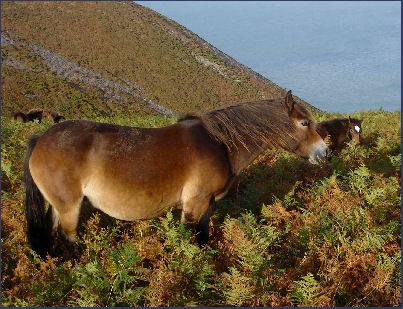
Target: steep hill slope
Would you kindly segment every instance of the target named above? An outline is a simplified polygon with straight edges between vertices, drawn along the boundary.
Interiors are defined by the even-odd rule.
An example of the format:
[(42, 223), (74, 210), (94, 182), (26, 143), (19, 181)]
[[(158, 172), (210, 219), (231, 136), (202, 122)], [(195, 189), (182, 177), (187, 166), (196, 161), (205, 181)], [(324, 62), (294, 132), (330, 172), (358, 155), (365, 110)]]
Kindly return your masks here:
[(6, 115), (19, 108), (27, 108), (33, 105), (57, 109), (72, 117), (88, 116), (95, 112), (101, 115), (114, 113), (130, 115), (162, 113), (168, 114), (208, 109), (226, 103), (276, 97), (284, 93), (283, 89), (232, 59), (178, 24), (138, 4), (118, 2), (27, 2), (2, 3), (2, 48), (4, 100), (4, 110)]

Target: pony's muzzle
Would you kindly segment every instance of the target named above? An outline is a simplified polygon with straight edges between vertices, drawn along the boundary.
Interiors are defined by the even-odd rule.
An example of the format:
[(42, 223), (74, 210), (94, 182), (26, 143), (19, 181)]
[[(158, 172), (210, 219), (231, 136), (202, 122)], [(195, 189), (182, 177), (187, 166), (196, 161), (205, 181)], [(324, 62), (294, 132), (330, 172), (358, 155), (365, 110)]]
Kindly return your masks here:
[(319, 164), (323, 163), (328, 155), (329, 155), (330, 151), (328, 147), (324, 141), (322, 140), (314, 145), (313, 144), (312, 150), (310, 154), (308, 159), (310, 163), (315, 164)]

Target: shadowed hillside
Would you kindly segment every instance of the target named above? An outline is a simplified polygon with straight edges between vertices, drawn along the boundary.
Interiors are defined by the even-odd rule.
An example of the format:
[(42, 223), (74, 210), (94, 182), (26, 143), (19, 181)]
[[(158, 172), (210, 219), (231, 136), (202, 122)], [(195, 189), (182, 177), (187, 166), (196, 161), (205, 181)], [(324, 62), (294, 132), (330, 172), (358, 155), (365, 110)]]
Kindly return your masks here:
[(2, 52), (4, 87), (4, 111), (6, 115), (17, 109), (34, 106), (44, 106), (57, 109), (71, 117), (88, 116), (88, 108), (100, 115), (127, 113), (135, 115), (161, 113), (167, 115), (184, 112), (206, 110), (227, 103), (276, 97), (284, 94), (284, 90), (226, 55), (178, 24), (138, 4), (118, 2), (66, 2), (52, 3), (48, 2), (14, 3), (2, 3)]

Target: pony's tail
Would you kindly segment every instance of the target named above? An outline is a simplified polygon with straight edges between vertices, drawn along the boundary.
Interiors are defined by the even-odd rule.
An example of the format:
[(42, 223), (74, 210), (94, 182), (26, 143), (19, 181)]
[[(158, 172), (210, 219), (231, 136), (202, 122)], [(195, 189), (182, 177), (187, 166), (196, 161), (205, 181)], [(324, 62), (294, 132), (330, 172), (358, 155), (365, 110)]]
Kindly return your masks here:
[(29, 169), (29, 160), (33, 150), (39, 137), (38, 135), (34, 135), (29, 140), (27, 146), (27, 151), (24, 164), (25, 199), (25, 213), (27, 224), (27, 239), (32, 249), (42, 257), (45, 257), (49, 252), (52, 246), (53, 239), (52, 234), (53, 221), (52, 214), (52, 210), (50, 206), (46, 211), (45, 206), (45, 201), (43, 196), (39, 190), (33, 179)]

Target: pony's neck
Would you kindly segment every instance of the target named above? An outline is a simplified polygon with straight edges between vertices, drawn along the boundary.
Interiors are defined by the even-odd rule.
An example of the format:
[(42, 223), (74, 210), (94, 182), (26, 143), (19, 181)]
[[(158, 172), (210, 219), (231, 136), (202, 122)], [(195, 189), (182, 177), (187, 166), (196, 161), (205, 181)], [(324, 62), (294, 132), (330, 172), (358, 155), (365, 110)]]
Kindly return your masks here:
[(342, 119), (340, 120), (341, 124), (345, 130), (348, 130), (348, 119)]
[(253, 145), (249, 145), (247, 150), (243, 145), (237, 144), (237, 150), (229, 153), (232, 169), (233, 175), (239, 175), (239, 173), (245, 169), (260, 155), (266, 151), (269, 147), (270, 146), (264, 143), (258, 146), (254, 144)]
[(343, 136), (345, 140), (346, 139), (349, 138), (349, 128), (350, 130), (348, 123), (348, 119), (342, 119), (341, 122), (340, 120), (342, 129), (339, 133), (339, 136)]

